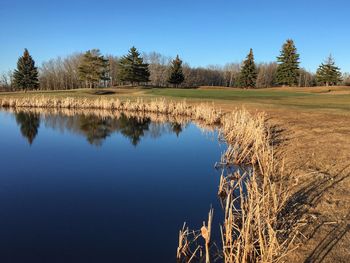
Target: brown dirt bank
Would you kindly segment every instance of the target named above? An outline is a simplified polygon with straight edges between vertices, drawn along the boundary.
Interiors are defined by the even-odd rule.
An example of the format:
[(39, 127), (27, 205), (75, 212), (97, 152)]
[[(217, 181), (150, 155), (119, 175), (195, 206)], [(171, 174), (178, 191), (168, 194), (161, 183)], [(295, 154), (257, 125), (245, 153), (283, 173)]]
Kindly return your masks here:
[[(268, 115), (269, 121), (272, 125), (277, 125), (280, 139), (282, 143), (279, 149), (284, 151), (286, 162), (286, 168), (290, 170), (295, 182), (294, 193), (290, 206), (299, 222), (299, 240), (302, 244), (289, 255), (289, 262), (349, 262), (350, 254), (350, 114), (344, 111), (310, 110), (271, 107), (263, 109)], [(248, 105), (249, 111), (262, 110), (261, 105)], [(229, 109), (231, 105), (223, 104), (223, 109)]]

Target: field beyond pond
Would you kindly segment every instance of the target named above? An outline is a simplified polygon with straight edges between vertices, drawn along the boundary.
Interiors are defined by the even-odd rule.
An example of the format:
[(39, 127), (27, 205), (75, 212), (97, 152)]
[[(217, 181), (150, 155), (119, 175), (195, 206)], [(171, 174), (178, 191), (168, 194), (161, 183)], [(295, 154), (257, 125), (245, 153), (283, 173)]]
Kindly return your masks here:
[(350, 87), (275, 88), (247, 90), (219, 87), (202, 87), (195, 89), (143, 88), (124, 88), (92, 89), (83, 89), (64, 91), (44, 91), (4, 93), (0, 93), (0, 99), (6, 96), (15, 97), (44, 95), (48, 96), (92, 98), (104, 97), (124, 99), (132, 99), (141, 98), (145, 99), (164, 98), (172, 100), (185, 100), (189, 103), (209, 102), (226, 112), (239, 107), (244, 107), (252, 112), (263, 111), (267, 114), (269, 123), (275, 127), (276, 133), (280, 140), (279, 151), (285, 155), (285, 166), (295, 181), (294, 189), (296, 198), (300, 198), (300, 208), (307, 223), (299, 229), (305, 237), (302, 241), (303, 245), (290, 255), (290, 262), (345, 262), (350, 256), (350, 234), (349, 230), (350, 212)]
[(350, 87), (310, 87), (306, 88), (290, 87), (286, 87), (262, 89), (242, 89), (219, 87), (205, 87), (186, 89), (164, 88), (120, 88), (91, 89), (82, 89), (58, 91), (33, 91), (25, 93), (23, 92), (0, 93), (0, 96), (30, 96), (35, 95), (60, 96), (85, 97), (116, 97), (128, 99), (132, 99), (136, 97), (142, 97), (146, 99), (152, 97), (163, 97), (175, 99), (190, 99), (194, 101), (212, 101), (221, 102), (224, 104), (232, 104), (233, 101), (235, 105), (251, 105), (260, 108), (285, 108), (329, 110), (333, 110), (350, 111)]

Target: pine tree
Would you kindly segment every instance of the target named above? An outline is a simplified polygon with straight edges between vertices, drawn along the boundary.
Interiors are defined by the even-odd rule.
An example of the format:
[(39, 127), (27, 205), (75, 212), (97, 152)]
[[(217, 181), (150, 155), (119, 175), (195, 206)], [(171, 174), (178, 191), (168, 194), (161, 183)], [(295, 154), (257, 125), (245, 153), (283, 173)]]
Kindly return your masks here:
[(183, 72), (182, 65), (182, 61), (179, 57), (178, 54), (175, 59), (172, 62), (172, 64), (170, 70), (170, 74), (168, 79), (168, 83), (172, 84), (176, 87), (184, 81), (185, 79)]
[(79, 78), (86, 83), (86, 84), (90, 89), (98, 85), (102, 81), (107, 82), (105, 81), (109, 79), (108, 74), (108, 61), (100, 53), (99, 49), (95, 49), (91, 50), (88, 50), (83, 56), (81, 60), (80, 64), (78, 68), (79, 72)]
[(297, 84), (298, 82), (299, 70), (299, 55), (293, 41), (294, 40), (288, 39), (284, 45), (283, 45), (280, 56), (278, 57), (277, 58), (279, 64), (277, 69), (276, 76), (276, 82), (281, 85), (285, 85), (292, 86)]
[(316, 73), (316, 76), (317, 82), (327, 86), (332, 85), (337, 85), (338, 83), (342, 81), (341, 75), (340, 68), (335, 65), (335, 62), (331, 54), (326, 60), (325, 62), (320, 65)]
[(17, 89), (18, 88), (26, 90), (31, 90), (39, 88), (38, 73), (37, 67), (35, 67), (35, 62), (30, 55), (27, 49), (25, 49), (24, 52), (23, 56), (21, 56), (18, 60), (17, 64), (17, 68), (14, 72), (13, 79), (14, 77), (14, 85)]
[(143, 58), (140, 55), (140, 54), (135, 47), (132, 47), (127, 55), (122, 57), (119, 62), (120, 69), (119, 72), (119, 79), (122, 81), (130, 82), (133, 86), (135, 82), (136, 83), (148, 82), (149, 81), (150, 73), (148, 68), (148, 64), (143, 62)]
[(256, 86), (257, 72), (256, 66), (254, 60), (253, 50), (251, 48), (250, 51), (248, 55), (247, 56), (246, 60), (244, 60), (242, 68), (240, 74), (240, 85), (245, 88), (255, 88)]

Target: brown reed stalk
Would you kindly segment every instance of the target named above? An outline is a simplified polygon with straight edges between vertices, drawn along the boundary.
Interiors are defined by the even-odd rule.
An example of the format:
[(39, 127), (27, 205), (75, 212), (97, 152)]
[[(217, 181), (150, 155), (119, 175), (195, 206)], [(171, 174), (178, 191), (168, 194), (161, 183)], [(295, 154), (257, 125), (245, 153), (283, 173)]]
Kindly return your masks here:
[(208, 221), (207, 226), (204, 221), (201, 230), (201, 234), (205, 241), (205, 250), (206, 254), (205, 259), (206, 259), (206, 263), (210, 263), (210, 252), (209, 247), (211, 236), (211, 231), (213, 216), (213, 209), (211, 208), (208, 215)]

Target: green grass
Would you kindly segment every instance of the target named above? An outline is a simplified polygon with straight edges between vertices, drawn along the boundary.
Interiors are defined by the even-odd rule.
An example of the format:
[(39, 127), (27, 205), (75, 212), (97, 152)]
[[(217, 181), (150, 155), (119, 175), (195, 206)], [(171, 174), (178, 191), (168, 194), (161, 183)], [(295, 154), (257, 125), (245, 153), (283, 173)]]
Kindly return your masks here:
[(65, 91), (38, 91), (25, 93), (21, 92), (11, 93), (0, 93), (0, 96), (27, 96), (39, 95), (50, 96), (64, 96), (88, 98), (107, 97), (113, 98), (114, 97), (132, 99), (138, 97), (142, 97), (146, 99), (154, 97), (168, 97), (174, 99), (185, 99), (197, 101), (200, 100), (221, 102), (226, 104), (253, 104), (262, 107), (281, 107), (307, 109), (322, 109), (327, 110), (331, 109), (335, 110), (350, 111), (350, 92), (343, 94), (337, 92), (342, 92), (350, 90), (350, 88), (336, 88), (332, 89), (333, 93), (329, 93), (329, 88), (278, 88), (253, 90), (231, 89), (186, 89), (162, 88), (144, 89), (140, 88), (126, 89), (115, 88), (113, 89), (102, 89), (108, 91), (110, 94), (100, 94), (101, 89), (96, 89), (92, 90), (88, 89), (81, 89)]
[(280, 89), (279, 90), (273, 89), (247, 90), (231, 89), (233, 90), (223, 90), (219, 89), (215, 90), (187, 89), (153, 89), (146, 92), (148, 95), (180, 98), (229, 101), (241, 103), (247, 103), (268, 105), (275, 106), (294, 107), (308, 109), (337, 109), (350, 111), (350, 94), (326, 94), (323, 92), (305, 92), (305, 90), (296, 89), (295, 92), (289, 89), (284, 91)]
[(188, 89), (150, 89), (147, 93), (152, 95), (163, 96), (167, 96), (187, 98), (197, 98), (212, 99), (231, 100), (254, 99), (265, 99), (263, 98), (271, 99), (275, 99), (287, 97), (292, 97), (307, 96), (312, 94), (305, 94), (298, 92), (281, 91), (269, 90), (238, 90), (240, 89), (224, 90), (220, 89), (214, 90)]

